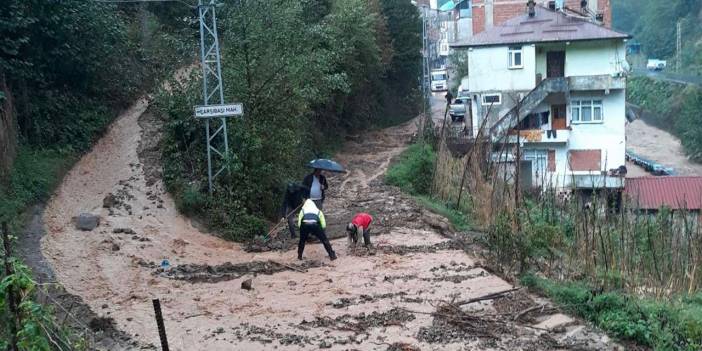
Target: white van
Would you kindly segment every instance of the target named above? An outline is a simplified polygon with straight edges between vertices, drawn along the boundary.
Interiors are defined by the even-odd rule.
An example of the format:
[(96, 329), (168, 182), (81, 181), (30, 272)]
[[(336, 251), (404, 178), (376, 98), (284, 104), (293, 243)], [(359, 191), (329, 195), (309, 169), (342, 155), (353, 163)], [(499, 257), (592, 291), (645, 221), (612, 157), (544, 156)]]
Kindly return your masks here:
[(444, 69), (439, 70), (431, 70), (431, 91), (448, 91), (448, 72)]
[(663, 60), (653, 59), (649, 59), (647, 65), (647, 69), (650, 70), (658, 71), (662, 70), (666, 67), (667, 63), (667, 61)]

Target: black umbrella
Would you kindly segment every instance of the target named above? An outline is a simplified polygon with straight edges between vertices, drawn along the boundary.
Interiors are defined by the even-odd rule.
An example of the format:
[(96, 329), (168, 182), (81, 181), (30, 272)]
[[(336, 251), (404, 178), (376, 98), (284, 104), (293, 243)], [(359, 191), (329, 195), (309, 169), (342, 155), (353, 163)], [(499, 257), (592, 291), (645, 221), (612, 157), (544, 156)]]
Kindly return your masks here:
[(332, 160), (326, 159), (316, 159), (311, 161), (307, 165), (308, 167), (316, 169), (320, 169), (333, 172), (337, 172), (341, 173), (345, 172), (345, 168), (338, 163)]

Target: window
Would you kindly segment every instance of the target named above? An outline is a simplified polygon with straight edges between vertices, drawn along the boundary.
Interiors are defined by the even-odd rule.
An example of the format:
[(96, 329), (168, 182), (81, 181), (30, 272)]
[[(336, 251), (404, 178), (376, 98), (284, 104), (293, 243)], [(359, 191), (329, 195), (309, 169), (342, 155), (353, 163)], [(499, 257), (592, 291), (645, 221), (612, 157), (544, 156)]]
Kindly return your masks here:
[(496, 105), (500, 105), (501, 103), (501, 94), (485, 94), (483, 95), (482, 96), (482, 105), (489, 105), (493, 104)]
[(522, 55), (522, 47), (509, 47), (509, 69), (523, 68)]
[(459, 2), (456, 6), (456, 7), (459, 11), (459, 17), (462, 18), (470, 18), (472, 17), (472, 13), (471, 0), (464, 0)]
[(571, 115), (573, 123), (601, 123), (603, 120), (603, 107), (602, 100), (573, 100), (571, 103)]
[(434, 81), (443, 81), (447, 79), (446, 76), (446, 74), (442, 73), (434, 73), (431, 75), (431, 79)]

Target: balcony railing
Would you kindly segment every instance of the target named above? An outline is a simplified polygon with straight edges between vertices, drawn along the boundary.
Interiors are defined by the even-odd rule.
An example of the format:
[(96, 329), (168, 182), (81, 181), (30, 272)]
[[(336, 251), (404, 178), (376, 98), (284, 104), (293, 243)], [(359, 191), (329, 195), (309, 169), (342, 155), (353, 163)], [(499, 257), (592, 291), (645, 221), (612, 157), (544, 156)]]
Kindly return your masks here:
[[(571, 131), (567, 129), (557, 130), (528, 129), (530, 130), (519, 130), (519, 141), (522, 143), (541, 143), (564, 144), (568, 142)], [(517, 136), (516, 131), (512, 131), (508, 136), (508, 143), (517, 143)]]

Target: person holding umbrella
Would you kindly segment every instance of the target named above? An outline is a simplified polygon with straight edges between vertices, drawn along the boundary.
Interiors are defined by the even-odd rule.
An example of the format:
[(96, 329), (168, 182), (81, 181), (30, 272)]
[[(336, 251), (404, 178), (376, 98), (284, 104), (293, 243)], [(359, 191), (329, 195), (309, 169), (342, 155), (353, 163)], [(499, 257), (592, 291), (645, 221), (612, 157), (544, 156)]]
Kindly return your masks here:
[(341, 173), (345, 172), (344, 168), (337, 162), (327, 159), (316, 159), (308, 162), (308, 167), (313, 168), (313, 172), (305, 177), (302, 184), (309, 189), (308, 198), (314, 202), (318, 209), (322, 210), (325, 197), (325, 192), (328, 188), (328, 184), (326, 178), (322, 173), (322, 170)]
[(309, 194), (308, 198), (313, 201), (317, 208), (321, 210), (323, 209), (323, 203), (325, 196), (325, 192), (328, 188), (328, 184), (326, 178), (322, 173), (322, 169), (315, 168), (312, 173), (307, 175), (303, 180), (303, 186), (309, 189)]

